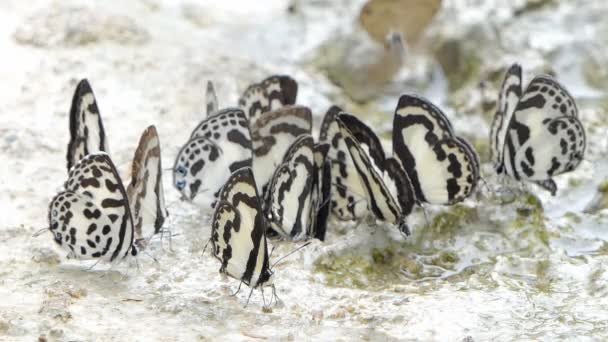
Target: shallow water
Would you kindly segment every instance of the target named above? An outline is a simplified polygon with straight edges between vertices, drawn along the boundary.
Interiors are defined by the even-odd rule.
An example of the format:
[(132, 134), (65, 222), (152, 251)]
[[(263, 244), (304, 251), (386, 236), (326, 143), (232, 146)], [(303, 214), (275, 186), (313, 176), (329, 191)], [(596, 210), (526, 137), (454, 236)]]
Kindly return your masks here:
[[(0, 46), (5, 53), (0, 68), (0, 147), (5, 168), (0, 168), (0, 298), (0, 341), (32, 340), (42, 335), (51, 340), (251, 340), (263, 338), (278, 340), (437, 340), (606, 339), (608, 335), (607, 212), (603, 203), (586, 212), (607, 176), (607, 126), (602, 63), (602, 43), (608, 6), (602, 1), (568, 1), (515, 15), (527, 1), (448, 1), (429, 33), (431, 41), (450, 37), (463, 42), (463, 55), (477, 59), (476, 74), (456, 85), (449, 71), (442, 72), (428, 56), (416, 49), (400, 74), (377, 101), (364, 105), (353, 103), (316, 67), (315, 58), (322, 41), (351, 30), (360, 1), (295, 1), (295, 13), (287, 15), (287, 3), (275, 0), (259, 4), (234, 0), (218, 4), (148, 0), (128, 2), (108, 1), (94, 6), (73, 1), (8, 1), (0, 3)], [(390, 131), (390, 113), (399, 92), (422, 92), (447, 109), (457, 131), (465, 133), (479, 147), (487, 148), (489, 113), (483, 114), (478, 81), (488, 80), (489, 99), (495, 96), (496, 81), (491, 76), (517, 59), (529, 72), (553, 71), (578, 100), (589, 143), (586, 159), (576, 172), (558, 177), (559, 196), (550, 196), (529, 185), (529, 194), (499, 190), (501, 181), (491, 175), (489, 164), (484, 165), (485, 186), (472, 198), (454, 208), (426, 207), (426, 217), (420, 209), (409, 219), (414, 234), (406, 241), (393, 227), (331, 223), (326, 243), (316, 242), (276, 265), (274, 281), (281, 302), (264, 313), (262, 293), (255, 291), (247, 308), (248, 288), (233, 296), (239, 282), (218, 275), (219, 263), (202, 250), (210, 234), (209, 214), (179, 200), (168, 172), (164, 177), (165, 189), (171, 215), (168, 225), (177, 236), (153, 241), (149, 252), (138, 257), (137, 265), (96, 265), (66, 260), (47, 234), (33, 239), (32, 234), (46, 225), (47, 204), (65, 178), (65, 148), (68, 138), (68, 109), (76, 80), (87, 76), (94, 88), (103, 118), (112, 156), (125, 178), (138, 137), (148, 124), (156, 124), (162, 142), (164, 167), (170, 167), (180, 145), (201, 118), (206, 80), (214, 80), (221, 106), (234, 103), (245, 85), (275, 72), (290, 73), (301, 83), (298, 103), (311, 106), (317, 120), (332, 102), (342, 103), (379, 127), (379, 132)], [(272, 260), (296, 248), (294, 244), (280, 243)], [(464, 39), (472, 27), (477, 36)], [(473, 51), (466, 44), (480, 43)]]

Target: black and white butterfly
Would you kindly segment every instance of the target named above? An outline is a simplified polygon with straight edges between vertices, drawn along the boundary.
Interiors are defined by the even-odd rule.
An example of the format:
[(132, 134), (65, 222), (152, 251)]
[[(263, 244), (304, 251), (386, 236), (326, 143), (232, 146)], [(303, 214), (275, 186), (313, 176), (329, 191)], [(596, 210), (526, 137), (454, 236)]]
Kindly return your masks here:
[(218, 100), (214, 85), (211, 81), (207, 81), (206, 94), (206, 116), (210, 116), (216, 112), (217, 112), (219, 107)]
[(329, 144), (328, 159), (331, 165), (331, 197), (330, 206), (332, 214), (340, 220), (358, 220), (369, 214), (368, 208), (366, 192), (358, 174), (338, 124), (337, 119), (342, 109), (336, 106), (332, 106), (325, 114), (320, 130), (319, 141)]
[(119, 175), (108, 154), (104, 152), (95, 152), (85, 156), (71, 168), (63, 190), (54, 197), (49, 206), (48, 218), (50, 230), (56, 243), (69, 252), (68, 257), (79, 259), (98, 259), (111, 262), (117, 262), (130, 255), (135, 256), (138, 252), (135, 242), (135, 231), (132, 213), (127, 194)]
[(88, 154), (96, 152), (109, 152), (108, 144), (98, 106), (92, 89), (87, 79), (82, 79), (78, 84), (75, 90), (72, 100), (69, 116), (70, 139), (67, 149), (67, 167), (68, 171), (81, 159)]
[(326, 227), (326, 223), (328, 211), (323, 209), (329, 199), (329, 192), (330, 172), (329, 165), (325, 165), (328, 144), (321, 144), (315, 145), (313, 138), (308, 133), (299, 136), (284, 155), (282, 163), (277, 167), (272, 177), (267, 193), (265, 208), (270, 227), (282, 237), (292, 240), (301, 240), (313, 237), (324, 240)]
[(578, 117), (578, 110), (573, 98), (564, 87), (553, 78), (546, 75), (536, 76), (523, 92), (522, 85), (522, 71), (520, 65), (514, 64), (507, 72), (500, 91), (497, 110), (493, 121), (490, 135), (492, 159), (498, 174), (506, 174), (515, 179), (533, 182), (555, 195), (557, 187), (552, 177), (574, 170), (583, 159), (586, 146), (585, 130)]
[(415, 95), (401, 95), (395, 111), (393, 126), (393, 156), (403, 168), (411, 181), (417, 201), (433, 204), (450, 205), (461, 201), (468, 197), (475, 189), (479, 180), (479, 159), (476, 152), (466, 140), (455, 135), (451, 124), (446, 115), (437, 107), (426, 99)]
[(204, 120), (195, 128), (186, 144), (179, 150), (173, 169), (173, 183), (184, 199), (193, 200), (200, 192), (209, 191), (207, 198), (211, 197), (213, 201), (217, 199), (219, 191), (232, 172), (252, 164), (252, 144), (248, 121), (243, 111), (237, 108), (228, 108), (216, 112)]
[(362, 185), (369, 209), (377, 219), (399, 226), (400, 231), (408, 236), (410, 232), (406, 222), (406, 218), (411, 212), (413, 207), (416, 202), (413, 188), (408, 176), (395, 159), (386, 157), (379, 139), (371, 129), (355, 117), (345, 113), (341, 113), (336, 121), (344, 142), (351, 157), (354, 168), (353, 172), (357, 174)]
[(253, 170), (260, 193), (265, 193), (268, 184), (275, 170), (282, 161), (286, 152), (296, 139), (303, 134), (310, 135), (312, 128), (312, 113), (307, 107), (301, 106), (286, 106), (272, 111), (263, 113), (251, 126), (251, 137), (253, 149)]
[(263, 113), (269, 112), (284, 106), (295, 104), (298, 90), (298, 83), (292, 78), (285, 75), (274, 75), (265, 79), (261, 82), (250, 85), (244, 92), (239, 101), (239, 106), (246, 114), (252, 126)]
[(245, 167), (232, 173), (220, 193), (219, 200), (216, 206), (212, 221), (211, 243), (213, 248), (212, 253), (221, 263), (220, 272), (238, 280), (254, 289), (270, 282), (272, 277), (272, 271), (270, 270), (268, 248), (266, 236), (267, 222), (264, 215), (260, 198), (251, 168)]
[(126, 190), (132, 214), (136, 238), (139, 246), (154, 235), (160, 232), (168, 215), (164, 199), (164, 192), (162, 182), (162, 176), (161, 153), (160, 141), (155, 126), (149, 126), (143, 133), (141, 137), (132, 162), (131, 181)]

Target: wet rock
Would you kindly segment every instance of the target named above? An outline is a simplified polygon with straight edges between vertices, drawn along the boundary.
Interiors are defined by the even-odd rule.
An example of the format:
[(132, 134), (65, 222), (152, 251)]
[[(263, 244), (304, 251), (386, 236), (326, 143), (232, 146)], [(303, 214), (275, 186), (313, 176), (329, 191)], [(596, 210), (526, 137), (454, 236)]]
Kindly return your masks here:
[(148, 41), (149, 36), (146, 30), (136, 24), (134, 20), (127, 16), (109, 13), (102, 10), (85, 7), (76, 7), (60, 3), (56, 3), (51, 6), (35, 13), (22, 23), (14, 33), (14, 39), (20, 44), (38, 47), (74, 47), (107, 41), (112, 41), (124, 45), (139, 45)]
[(43, 264), (52, 265), (56, 265), (60, 263), (61, 259), (58, 253), (56, 253), (53, 249), (46, 247), (41, 247), (39, 248), (33, 248), (32, 253), (33, 254), (32, 259), (34, 262)]
[(400, 35), (391, 35), (384, 44), (374, 42), (361, 31), (356, 31), (351, 33), (338, 35), (323, 44), (313, 62), (318, 67), (325, 72), (327, 76), (333, 83), (342, 88), (345, 94), (354, 101), (360, 103), (365, 103), (375, 98), (382, 93), (389, 81), (393, 79), (403, 64), (405, 49)]

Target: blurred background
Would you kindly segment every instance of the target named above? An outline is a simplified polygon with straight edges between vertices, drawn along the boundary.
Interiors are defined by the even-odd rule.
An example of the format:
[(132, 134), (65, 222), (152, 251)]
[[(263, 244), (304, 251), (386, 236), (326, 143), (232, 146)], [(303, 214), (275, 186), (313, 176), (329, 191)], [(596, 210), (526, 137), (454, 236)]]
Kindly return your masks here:
[[(0, 297), (11, 299), (0, 305), (0, 332), (14, 340), (43, 334), (57, 339), (146, 337), (172, 340), (218, 336), (240, 340), (250, 335), (289, 339), (309, 337), (381, 340), (400, 339), (407, 333), (412, 339), (445, 340), (566, 338), (608, 335), (607, 288), (608, 193), (606, 152), (608, 148), (608, 3), (604, 0), (269, 0), (180, 1), (176, 0), (34, 1), (1, 0), (0, 5), (0, 147), (0, 244), (4, 252), (0, 257)], [(392, 115), (399, 95), (410, 91), (425, 96), (445, 110), (458, 132), (472, 141), (484, 163), (484, 177), (491, 181), (488, 135), (504, 71), (515, 61), (524, 67), (524, 84), (540, 72), (554, 75), (575, 96), (588, 136), (586, 160), (575, 172), (558, 178), (559, 197), (531, 198), (527, 211), (494, 202), (483, 195), (454, 209), (430, 210), (430, 220), (412, 218), (421, 227), (407, 243), (396, 236), (335, 228), (327, 245), (309, 247), (292, 270), (282, 269), (278, 287), (287, 307), (259, 317), (259, 310), (243, 311), (239, 301), (225, 298), (231, 288), (226, 281), (218, 288), (217, 264), (210, 258), (195, 259), (208, 237), (208, 226), (200, 221), (199, 210), (178, 204), (169, 173), (165, 173), (165, 191), (173, 209), (176, 229), (187, 237), (176, 245), (177, 255), (165, 255), (159, 266), (150, 262), (131, 283), (56, 268), (60, 259), (48, 236), (32, 239), (31, 233), (46, 225), (47, 205), (64, 180), (69, 106), (75, 85), (82, 78), (88, 78), (96, 95), (113, 158), (125, 178), (141, 131), (155, 123), (162, 143), (164, 168), (171, 167), (178, 149), (204, 115), (206, 82), (214, 81), (220, 107), (234, 106), (247, 85), (275, 73), (289, 74), (300, 83), (297, 103), (311, 107), (317, 129), (328, 106), (335, 103), (364, 119), (384, 138), (390, 138)], [(167, 329), (136, 328), (130, 323), (141, 321)], [(143, 307), (121, 301), (133, 296), (145, 302)], [(96, 326), (82, 313), (99, 310), (92, 322), (107, 322)], [(117, 333), (105, 332), (116, 318)], [(85, 283), (85, 295), (72, 291)], [(243, 324), (225, 320), (236, 316)]]

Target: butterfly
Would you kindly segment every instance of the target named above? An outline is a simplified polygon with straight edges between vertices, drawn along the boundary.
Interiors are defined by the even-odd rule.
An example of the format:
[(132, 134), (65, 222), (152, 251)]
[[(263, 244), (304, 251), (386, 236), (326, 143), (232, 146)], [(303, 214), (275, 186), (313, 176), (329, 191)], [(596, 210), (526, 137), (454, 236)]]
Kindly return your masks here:
[(324, 165), (329, 146), (325, 144), (315, 145), (312, 136), (305, 134), (299, 136), (284, 155), (282, 163), (277, 167), (272, 177), (267, 193), (265, 209), (270, 227), (282, 237), (292, 240), (300, 240), (312, 237), (324, 240), (326, 227), (326, 223), (328, 211), (322, 211), (322, 207), (326, 205), (329, 198), (330, 167)]
[(140, 247), (151, 237), (160, 232), (168, 215), (164, 199), (164, 192), (162, 182), (162, 174), (160, 141), (155, 126), (150, 126), (143, 132), (136, 150), (132, 164), (131, 181), (126, 190), (128, 199), (133, 217), (133, 221), (136, 238), (136, 241)]
[(246, 167), (235, 171), (230, 176), (220, 192), (219, 200), (216, 206), (212, 220), (212, 230), (211, 235), (212, 253), (221, 263), (220, 272), (241, 281), (253, 289), (270, 282), (273, 274), (270, 270), (268, 248), (266, 237), (267, 226), (256, 184), (251, 168)]
[(206, 94), (206, 112), (207, 116), (209, 116), (218, 111), (218, 100), (214, 85), (211, 81), (207, 81)]
[(275, 110), (284, 106), (295, 104), (298, 90), (298, 83), (292, 78), (285, 75), (274, 75), (265, 79), (261, 82), (250, 85), (243, 93), (238, 102), (239, 106), (246, 114), (252, 126), (263, 113)]
[(522, 87), (522, 68), (515, 63), (507, 70), (500, 92), (497, 110), (492, 124), (490, 137), (492, 158), (497, 174), (506, 174), (515, 179), (533, 182), (555, 195), (558, 188), (552, 177), (574, 170), (583, 159), (586, 146), (585, 130), (578, 117), (578, 110), (574, 100), (565, 88), (552, 77), (544, 75), (535, 77), (523, 92)]
[(67, 149), (67, 167), (68, 171), (81, 159), (90, 153), (103, 151), (109, 152), (108, 144), (99, 110), (93, 91), (87, 79), (82, 79), (77, 85), (72, 100), (69, 116), (70, 139)]
[(299, 136), (305, 134), (310, 135), (312, 128), (312, 112), (306, 107), (298, 105), (282, 107), (272, 111), (263, 113), (251, 126), (251, 137), (253, 149), (253, 170), (258, 186), (258, 192), (265, 194), (267, 186), (276, 168), (282, 161), (283, 157), (288, 149)]
[(331, 185), (331, 197), (330, 206), (332, 214), (340, 220), (357, 220), (365, 217), (368, 213), (368, 208), (365, 194), (366, 192), (360, 180), (338, 124), (337, 122), (338, 114), (343, 110), (337, 106), (332, 106), (325, 114), (320, 130), (319, 141), (327, 143), (330, 145), (327, 158), (330, 163)]
[(414, 43), (420, 38), (435, 16), (441, 7), (442, 0), (368, 0), (361, 10), (359, 17), (359, 21), (361, 25), (375, 41), (382, 43), (387, 35), (392, 32), (397, 32), (402, 34), (409, 43)]
[(433, 204), (451, 205), (464, 200), (474, 191), (479, 180), (479, 159), (476, 152), (466, 140), (456, 135), (448, 118), (442, 111), (428, 100), (419, 96), (406, 94), (401, 96), (395, 111), (393, 123), (393, 155), (407, 174), (412, 184), (417, 201)]
[(210, 190), (210, 195), (216, 199), (219, 195), (219, 191), (232, 172), (246, 166), (251, 166), (252, 158), (252, 144), (248, 121), (243, 111), (237, 108), (228, 108), (215, 112), (200, 123), (193, 131), (189, 139), (180, 150), (176, 158), (173, 170), (173, 184), (182, 195), (182, 199), (193, 200), (201, 191)]
[(406, 223), (406, 218), (411, 212), (413, 207), (416, 202), (413, 188), (408, 176), (401, 167), (397, 160), (386, 157), (379, 139), (371, 129), (357, 118), (347, 113), (341, 113), (336, 121), (347, 149), (352, 159), (354, 170), (358, 176), (363, 187), (369, 209), (377, 219), (399, 226), (400, 231), (407, 235), (411, 234)]
[(68, 257), (78, 259), (97, 259), (112, 262), (116, 262), (130, 256), (137, 256), (138, 250), (134, 243), (135, 235), (134, 223), (128, 197), (117, 170), (107, 153), (103, 152), (95, 152), (85, 156), (76, 163), (70, 170), (63, 191), (59, 192), (51, 201), (48, 212), (49, 228), (56, 243), (69, 252)]

